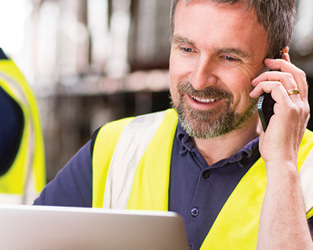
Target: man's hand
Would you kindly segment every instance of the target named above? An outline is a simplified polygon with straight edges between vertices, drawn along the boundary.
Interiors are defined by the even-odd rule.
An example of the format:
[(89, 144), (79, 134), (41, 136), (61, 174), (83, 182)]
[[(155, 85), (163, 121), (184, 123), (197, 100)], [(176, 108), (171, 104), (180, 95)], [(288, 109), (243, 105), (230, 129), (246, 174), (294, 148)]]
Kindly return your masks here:
[[(274, 114), (271, 119), (265, 133), (262, 132), (260, 138), (260, 153), (265, 162), (274, 161), (283, 159), (292, 161), (296, 164), (299, 146), (309, 119), (308, 88), (305, 73), (292, 64), (290, 62), (289, 55), (285, 52), (282, 59), (265, 59), (264, 63), (268, 69), (273, 71), (268, 71), (260, 75), (252, 81), (252, 85), (256, 88), (249, 95), (253, 98), (257, 98), (264, 92), (271, 94), (276, 103), (274, 106)], [(299, 90), (299, 94), (292, 94), (291, 90)], [(292, 91), (296, 93), (298, 91)]]

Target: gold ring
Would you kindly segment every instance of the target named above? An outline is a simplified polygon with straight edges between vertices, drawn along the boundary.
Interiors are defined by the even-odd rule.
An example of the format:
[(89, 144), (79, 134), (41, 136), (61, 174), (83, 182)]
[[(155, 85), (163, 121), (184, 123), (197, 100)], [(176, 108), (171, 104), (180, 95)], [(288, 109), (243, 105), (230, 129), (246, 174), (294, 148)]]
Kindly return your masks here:
[(292, 95), (299, 94), (299, 89), (294, 89), (287, 91), (288, 93), (288, 95)]

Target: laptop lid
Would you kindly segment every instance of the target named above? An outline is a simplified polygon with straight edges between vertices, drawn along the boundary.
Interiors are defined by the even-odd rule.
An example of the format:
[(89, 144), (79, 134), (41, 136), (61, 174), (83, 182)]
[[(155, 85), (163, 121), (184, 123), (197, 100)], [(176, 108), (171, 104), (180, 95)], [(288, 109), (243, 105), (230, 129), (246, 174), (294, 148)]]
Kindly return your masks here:
[(90, 249), (95, 250), (99, 249), (118, 250), (188, 250), (188, 245), (183, 222), (181, 218), (178, 214), (171, 212), (160, 212), (129, 210), (115, 210), (84, 208), (39, 206), (27, 206), (18, 205), (14, 206), (0, 206), (0, 227), (1, 249), (11, 250), (34, 250), (38, 249), (53, 250), (85, 250)]

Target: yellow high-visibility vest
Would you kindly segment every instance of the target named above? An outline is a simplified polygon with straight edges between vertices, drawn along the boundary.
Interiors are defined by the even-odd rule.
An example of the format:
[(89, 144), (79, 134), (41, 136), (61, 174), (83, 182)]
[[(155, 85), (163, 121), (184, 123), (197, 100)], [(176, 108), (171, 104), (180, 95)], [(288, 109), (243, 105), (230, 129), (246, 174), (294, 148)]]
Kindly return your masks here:
[[(93, 153), (93, 207), (98, 207), (124, 209), (155, 210), (168, 211), (168, 204), (171, 152), (178, 119), (176, 111), (170, 110), (122, 120), (109, 123), (101, 128), (96, 138)], [(224, 205), (202, 245), (201, 249), (256, 249), (260, 215), (267, 182), (265, 163), (261, 157), (242, 178)], [(308, 218), (313, 217), (313, 174), (313, 153), (311, 153), (313, 146), (313, 133), (307, 130), (300, 146), (298, 161), (300, 181), (303, 189), (306, 208)]]
[[(31, 204), (41, 191), (46, 183), (45, 159), (44, 152), (44, 147), (42, 131), (39, 112), (36, 99), (29, 85), (20, 71), (12, 60), (8, 58), (4, 58), (0, 60), (0, 86), (20, 107), (23, 113), (24, 126), (20, 143), (14, 160), (6, 172), (0, 176), (0, 204)], [(1, 49), (0, 48), (2, 55), (4, 55)]]

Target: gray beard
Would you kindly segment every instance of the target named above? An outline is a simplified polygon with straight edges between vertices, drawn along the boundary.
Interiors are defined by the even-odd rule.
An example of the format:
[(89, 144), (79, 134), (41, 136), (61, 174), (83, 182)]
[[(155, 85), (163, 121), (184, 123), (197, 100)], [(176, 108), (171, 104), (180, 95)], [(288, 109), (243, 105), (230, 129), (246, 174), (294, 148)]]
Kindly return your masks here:
[[(208, 87), (200, 91), (195, 90), (189, 82), (185, 82), (178, 85), (178, 92), (180, 96), (178, 103), (174, 103), (171, 99), (171, 105), (177, 111), (180, 123), (189, 136), (201, 139), (208, 139), (223, 135), (232, 131), (238, 128), (250, 118), (257, 110), (256, 104), (258, 99), (254, 99), (244, 112), (240, 114), (236, 114), (231, 108), (233, 101), (233, 95), (229, 92), (220, 89), (215, 87)], [(217, 99), (224, 98), (226, 101), (226, 107), (222, 109), (214, 109), (207, 111), (195, 110), (187, 105), (183, 98), (186, 93), (191, 96), (192, 96), (204, 99)]]

